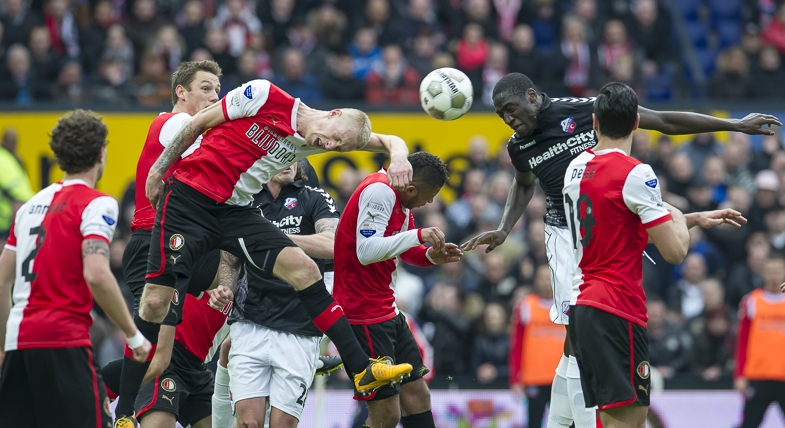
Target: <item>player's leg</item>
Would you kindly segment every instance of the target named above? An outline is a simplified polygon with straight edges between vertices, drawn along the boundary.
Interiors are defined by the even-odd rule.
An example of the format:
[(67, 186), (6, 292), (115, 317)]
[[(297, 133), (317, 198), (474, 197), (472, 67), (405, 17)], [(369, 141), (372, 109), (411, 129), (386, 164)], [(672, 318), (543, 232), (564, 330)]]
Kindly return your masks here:
[(646, 417), (648, 410), (648, 406), (643, 406), (637, 403), (633, 403), (620, 407), (612, 408), (600, 411), (601, 420), (604, 428), (645, 428)]
[(11, 426), (35, 426), (36, 412), (31, 412), (29, 406), (41, 400), (41, 397), (34, 396), (32, 386), (24, 356), (30, 350), (24, 351), (15, 350), (5, 352), (0, 379), (0, 420)]
[(316, 372), (316, 362), (318, 361), (320, 336), (306, 336), (273, 330), (260, 326), (260, 330), (264, 332), (269, 338), (270, 347), (269, 351), (272, 373), (269, 402), (272, 409), (270, 427), (276, 427), (280, 426), (285, 427), (296, 426), (300, 418), (311, 386)]
[[(182, 403), (179, 410), (178, 421), (183, 427), (189, 426), (198, 428), (199, 426), (208, 427), (212, 426), (211, 412), (212, 414), (213, 379), (212, 374), (206, 370), (189, 371), (188, 391), (188, 395), (184, 403)], [(232, 428), (231, 424), (226, 428)]]
[(229, 354), (231, 347), (231, 338), (227, 337), (221, 345), (215, 378), (215, 384), (212, 399), (212, 426), (219, 428), (230, 428), (234, 426), (234, 417), (232, 414), (232, 408), (229, 390), (229, 385), (230, 381), (228, 369)]
[(138, 419), (142, 428), (154, 428), (175, 427), (177, 421), (175, 415), (169, 412), (158, 410), (152, 410), (145, 413)]
[(392, 366), (379, 361), (368, 361), (368, 354), (363, 351), (353, 333), (340, 305), (336, 303), (326, 287), (316, 263), (299, 248), (277, 227), (261, 216), (258, 210), (247, 207), (234, 207), (235, 209), (223, 218), (222, 241), (221, 248), (241, 258), (248, 266), (264, 271), (271, 272), (294, 287), (300, 300), (317, 328), (332, 340), (339, 352), (345, 365), (358, 375), (354, 384), (365, 393), (400, 378), (412, 369), (408, 366)]
[(271, 359), (271, 350), (274, 345), (271, 341), (270, 336), (257, 325), (248, 321), (242, 321), (231, 324), (231, 345), (228, 361), (228, 369), (232, 402), (236, 417), (236, 425), (242, 427), (247, 426), (251, 428), (264, 426), (267, 403), (267, 399), (270, 395), (272, 374)]
[[(596, 416), (595, 409), (586, 409), (580, 378), (580, 373), (569, 340), (565, 338), (564, 354), (558, 364), (551, 390), (551, 409), (549, 415), (549, 426), (568, 426), (574, 422), (576, 428), (596, 428)], [(551, 276), (554, 304), (550, 311), (551, 319), (554, 323), (562, 324), (569, 329), (569, 304), (572, 294), (572, 284), (575, 266), (572, 256), (572, 238), (568, 229), (545, 225), (546, 249)]]
[(750, 396), (746, 397), (744, 406), (742, 423), (740, 428), (755, 428), (760, 425), (769, 406), (776, 398), (773, 390), (770, 385), (774, 382), (768, 381), (757, 381), (751, 380), (749, 383)]
[(270, 427), (281, 428), (294, 428), (298, 426), (299, 422), (298, 418), (295, 417), (273, 406), (270, 413)]
[(435, 423), (431, 409), (431, 400), (429, 388), (423, 378), (430, 370), (424, 363), (418, 347), (406, 320), (405, 316), (401, 313), (393, 320), (393, 325), (396, 329), (394, 343), (394, 351), (396, 362), (411, 364), (414, 369), (411, 375), (403, 381), (399, 397), (402, 414), (401, 421), (403, 428), (435, 428)]
[(381, 399), (374, 399), (368, 402), (368, 415), (367, 425), (373, 428), (393, 428), (397, 426), (401, 419), (401, 408), (399, 394)]
[(219, 206), (213, 201), (182, 183), (171, 180), (166, 188), (151, 236), (147, 267), (146, 284), (142, 297), (139, 313), (134, 319), (137, 329), (154, 345), (145, 363), (136, 362), (128, 354), (124, 356), (119, 398), (115, 412), (118, 417), (114, 426), (119, 428), (134, 425), (129, 417), (133, 414), (136, 395), (155, 352), (161, 324), (170, 311), (179, 321), (182, 305), (169, 305), (172, 300), (183, 301), (189, 285), (188, 280), (195, 262), (220, 242), (220, 228), (216, 219), (217, 211), (225, 206)]

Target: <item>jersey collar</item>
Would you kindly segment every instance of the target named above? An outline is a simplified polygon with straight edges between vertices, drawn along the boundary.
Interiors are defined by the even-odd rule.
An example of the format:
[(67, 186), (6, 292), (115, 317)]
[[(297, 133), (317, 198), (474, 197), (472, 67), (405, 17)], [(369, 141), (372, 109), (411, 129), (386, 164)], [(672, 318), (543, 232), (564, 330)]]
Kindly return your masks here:
[(599, 156), (615, 152), (617, 152), (625, 156), (629, 156), (622, 150), (617, 148), (605, 149), (597, 151), (594, 150), (590, 148), (585, 150), (595, 155)]
[(89, 187), (89, 184), (85, 181), (81, 179), (67, 179), (69, 180), (65, 180), (61, 181), (62, 185), (65, 186), (77, 185), (81, 184)]

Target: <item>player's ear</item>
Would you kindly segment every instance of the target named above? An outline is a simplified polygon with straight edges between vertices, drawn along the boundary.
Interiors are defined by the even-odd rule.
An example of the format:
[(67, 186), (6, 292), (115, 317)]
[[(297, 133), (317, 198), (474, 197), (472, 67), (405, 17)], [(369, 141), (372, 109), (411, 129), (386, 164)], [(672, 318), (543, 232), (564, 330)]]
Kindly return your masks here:
[(342, 114), (342, 110), (340, 109), (334, 109), (328, 112), (328, 117), (334, 117), (341, 116)]
[[(593, 130), (594, 130), (596, 135), (599, 136), (599, 123), (595, 114), (593, 112), (592, 115), (592, 120)], [(637, 126), (637, 121), (636, 123), (636, 128)]]
[(633, 126), (633, 131), (637, 130), (639, 127), (640, 118), (640, 114), (636, 114), (636, 119), (634, 127)]
[(186, 91), (186, 90), (183, 85), (178, 85), (175, 89), (176, 94), (178, 98), (179, 99), (184, 100), (185, 96), (184, 94)]

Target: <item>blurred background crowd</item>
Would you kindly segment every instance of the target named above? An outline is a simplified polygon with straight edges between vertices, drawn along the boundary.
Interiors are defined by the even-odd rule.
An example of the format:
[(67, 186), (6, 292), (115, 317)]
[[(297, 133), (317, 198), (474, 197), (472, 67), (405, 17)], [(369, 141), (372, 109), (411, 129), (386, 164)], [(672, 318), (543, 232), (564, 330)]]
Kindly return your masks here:
[(246, 0), (3, 0), (0, 4), (0, 101), (26, 105), (44, 101), (77, 104), (85, 101), (99, 104), (156, 106), (166, 104), (169, 99), (168, 77), (181, 61), (189, 59), (215, 59), (224, 70), (223, 92), (253, 78), (268, 78), (293, 95), (315, 105), (324, 100), (356, 101), (379, 105), (417, 105), (419, 79), (436, 67), (455, 66), (471, 77), (478, 100), (490, 105), (490, 92), (500, 77), (510, 72), (525, 72), (548, 94), (589, 96), (608, 81), (624, 81), (637, 89), (644, 100), (657, 101), (706, 96), (714, 98), (769, 98), (783, 96), (781, 54), (785, 53), (785, 7), (775, 0)]
[[(778, 133), (753, 142), (744, 134), (733, 133), (728, 144), (720, 144), (712, 134), (700, 134), (678, 148), (666, 136), (653, 143), (648, 132), (636, 131), (631, 155), (653, 166), (660, 179), (666, 201), (686, 212), (728, 207), (741, 211), (750, 223), (739, 229), (723, 226), (708, 230), (691, 228), (691, 252), (681, 266), (668, 265), (651, 244), (643, 261), (645, 289), (648, 297), (651, 364), (663, 374), (667, 382), (685, 381), (689, 384), (720, 381), (716, 386), (729, 387), (733, 365), (739, 303), (744, 295), (768, 282), (785, 283), (785, 264), (782, 269), (764, 269), (767, 258), (776, 254), (785, 255), (785, 196), (781, 184), (785, 177), (785, 147)], [(504, 245), (487, 254), (482, 249), (468, 253), (461, 262), (428, 269), (407, 268), (399, 275), (396, 291), (399, 308), (414, 316), (433, 349), (434, 369), (437, 374), (496, 387), (506, 387), (510, 346), (510, 321), (515, 303), (530, 293), (551, 299), (544, 230), (545, 198), (539, 189)], [(459, 176), (458, 199), (446, 204), (440, 197), (414, 213), (419, 227), (439, 226), (449, 242), (461, 243), (477, 233), (497, 228), (514, 172), (506, 150), (479, 135), (469, 138), (467, 156), (471, 166)], [(0, 227), (9, 228), (12, 210), (32, 191), (15, 152), (17, 139), (10, 128), (4, 132), (0, 160), (6, 174), (1, 174), (4, 191), (0, 197)], [(122, 214), (111, 250), (111, 266), (123, 289), (122, 254), (129, 237), (134, 208), (133, 182), (120, 202)], [(120, 357), (124, 338), (98, 312), (93, 332), (98, 361), (102, 364)], [(341, 208), (368, 171), (344, 170), (335, 188), (328, 188)]]

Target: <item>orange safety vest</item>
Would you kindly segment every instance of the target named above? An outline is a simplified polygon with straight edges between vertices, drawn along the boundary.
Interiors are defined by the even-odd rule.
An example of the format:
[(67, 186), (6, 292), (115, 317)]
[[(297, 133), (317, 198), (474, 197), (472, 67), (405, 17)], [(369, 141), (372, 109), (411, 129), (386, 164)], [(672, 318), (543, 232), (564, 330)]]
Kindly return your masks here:
[(747, 357), (743, 375), (748, 379), (785, 381), (785, 362), (782, 358), (785, 353), (785, 299), (778, 302), (772, 302), (765, 299), (763, 290), (759, 289), (752, 292), (749, 297), (753, 299), (754, 310), (750, 322), (749, 338), (747, 345)]
[(529, 311), (529, 320), (524, 329), (521, 358), (521, 365), (520, 380), (523, 385), (548, 385), (552, 383), (555, 370), (563, 353), (563, 349), (566, 332), (564, 325), (554, 324), (550, 318), (550, 305), (544, 306), (541, 297), (531, 294), (524, 298), (523, 304), (527, 306)]

